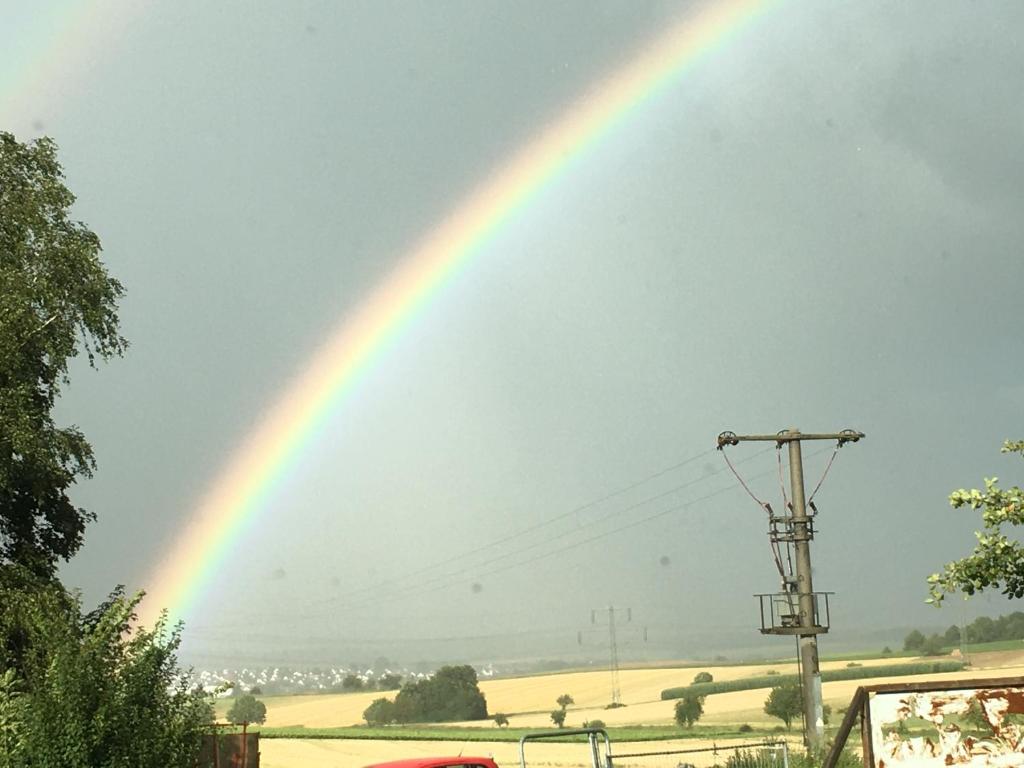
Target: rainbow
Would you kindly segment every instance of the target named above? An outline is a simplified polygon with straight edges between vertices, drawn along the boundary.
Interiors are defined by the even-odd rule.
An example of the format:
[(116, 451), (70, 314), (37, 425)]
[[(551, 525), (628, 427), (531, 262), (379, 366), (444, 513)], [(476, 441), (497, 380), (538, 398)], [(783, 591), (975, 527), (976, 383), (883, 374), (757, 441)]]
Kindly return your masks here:
[[(113, 0), (60, 0), (59, 2), (24, 4), (22, 8), (5, 10), (5, 22), (17, 31), (18, 44), (8, 51), (9, 62), (0, 72), (0, 117), (4, 130), (34, 134), (44, 132), (49, 118), (56, 116), (67, 102), (81, 93), (83, 81), (94, 68), (106, 62), (117, 48), (117, 42), (151, 3), (147, 0), (127, 4)], [(20, 23), (30, 17), (31, 23)]]
[(491, 175), (411, 250), (395, 269), (351, 315), (346, 316), (239, 449), (197, 505), (185, 529), (147, 580), (149, 592), (141, 607), (141, 622), (151, 624), (165, 607), (174, 621), (189, 616), (242, 533), (257, 520), (267, 501), (359, 381), (451, 277), (461, 269), (546, 186), (563, 174), (569, 163), (587, 152), (642, 104), (650, 100), (703, 55), (726, 43), (736, 32), (771, 5), (767, 0), (718, 0), (686, 17), (644, 49), (638, 57), (597, 85)]

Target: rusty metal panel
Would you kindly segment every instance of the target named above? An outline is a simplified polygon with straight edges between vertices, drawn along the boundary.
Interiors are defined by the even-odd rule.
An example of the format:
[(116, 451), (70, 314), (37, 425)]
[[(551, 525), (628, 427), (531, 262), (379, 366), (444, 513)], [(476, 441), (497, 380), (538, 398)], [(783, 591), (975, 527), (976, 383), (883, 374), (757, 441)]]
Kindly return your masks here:
[(1024, 766), (1024, 685), (1005, 685), (1000, 687), (953, 688), (935, 691), (936, 683), (931, 683), (932, 690), (875, 691), (868, 704), (871, 754), (868, 764), (875, 768), (944, 768), (948, 766)]

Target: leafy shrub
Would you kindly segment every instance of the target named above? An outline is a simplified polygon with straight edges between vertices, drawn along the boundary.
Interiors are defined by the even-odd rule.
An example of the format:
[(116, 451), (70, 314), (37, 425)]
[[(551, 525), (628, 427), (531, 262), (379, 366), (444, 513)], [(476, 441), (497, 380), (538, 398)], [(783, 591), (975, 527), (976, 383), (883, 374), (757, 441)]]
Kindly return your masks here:
[(846, 664), (847, 669), (848, 668), (852, 668), (861, 667), (864, 666), (860, 663), (855, 661), (851, 661)]
[(12, 565), (0, 569), (0, 672), (5, 686), (0, 695), (0, 717), (7, 721), (2, 730), (17, 737), (12, 748), (0, 757), (8, 768), (31, 766), (158, 766), (170, 768), (192, 768), (198, 755), (201, 737), (213, 719), (212, 703), (206, 694), (192, 686), (177, 665), (178, 631), (167, 631), (162, 620), (151, 631), (136, 625), (133, 614), (142, 594), (128, 599), (119, 587), (98, 609), (83, 615), (80, 600), (53, 582), (40, 582)]
[(583, 728), (604, 729), (606, 728), (605, 722), (599, 719), (592, 720), (583, 722)]
[(753, 727), (749, 724), (745, 723), (739, 726), (738, 731), (741, 733), (748, 733), (753, 731)]
[(698, 684), (705, 683), (709, 683), (713, 682), (713, 677), (710, 673), (706, 671), (702, 671), (697, 674), (694, 678), (692, 683)]

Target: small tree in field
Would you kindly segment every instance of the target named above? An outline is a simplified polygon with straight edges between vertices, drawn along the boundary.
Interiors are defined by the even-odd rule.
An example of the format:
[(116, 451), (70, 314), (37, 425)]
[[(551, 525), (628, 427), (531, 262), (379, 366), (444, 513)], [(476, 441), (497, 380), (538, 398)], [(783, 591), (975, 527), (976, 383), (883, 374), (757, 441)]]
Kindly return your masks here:
[(905, 651), (914, 651), (921, 650), (926, 641), (926, 637), (918, 630), (914, 629), (905, 637), (903, 647)]
[(550, 717), (553, 723), (559, 728), (563, 728), (566, 717), (566, 711), (563, 709), (558, 709), (551, 712)]
[(793, 719), (798, 716), (802, 710), (802, 700), (800, 688), (794, 684), (773, 687), (764, 705), (764, 713), (782, 720), (788, 730)]
[(556, 702), (563, 711), (570, 705), (575, 704), (574, 700), (572, 696), (568, 694), (563, 694), (557, 698)]
[(255, 723), (262, 724), (266, 719), (266, 705), (251, 694), (243, 694), (235, 699), (233, 704), (227, 714), (227, 719), (234, 724), (248, 723)]
[(713, 677), (710, 672), (705, 671), (700, 672), (694, 677), (693, 682), (695, 684), (709, 683), (713, 682)]
[(493, 720), (498, 727), (506, 727), (509, 725), (509, 721), (507, 717), (504, 713), (497, 713), (493, 716)]
[(684, 694), (684, 696), (676, 702), (675, 709), (675, 720), (680, 727), (690, 728), (699, 720), (703, 713), (703, 706), (705, 697), (692, 694)]
[(392, 724), (395, 720), (395, 703), (385, 698), (381, 697), (373, 701), (363, 712), (363, 717), (369, 726), (385, 725)]

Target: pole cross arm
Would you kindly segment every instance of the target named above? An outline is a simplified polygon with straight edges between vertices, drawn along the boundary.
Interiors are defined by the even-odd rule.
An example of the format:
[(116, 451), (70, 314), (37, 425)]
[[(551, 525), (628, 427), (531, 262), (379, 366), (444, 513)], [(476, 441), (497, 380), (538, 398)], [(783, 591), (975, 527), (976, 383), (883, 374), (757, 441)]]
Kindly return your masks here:
[(797, 430), (784, 430), (774, 434), (737, 435), (736, 433), (729, 431), (722, 432), (718, 437), (717, 442), (719, 450), (728, 445), (737, 445), (741, 442), (759, 441), (774, 442), (781, 446), (784, 443), (808, 440), (836, 440), (840, 446), (850, 442), (856, 442), (865, 437), (863, 432), (847, 429), (836, 433), (803, 433)]

